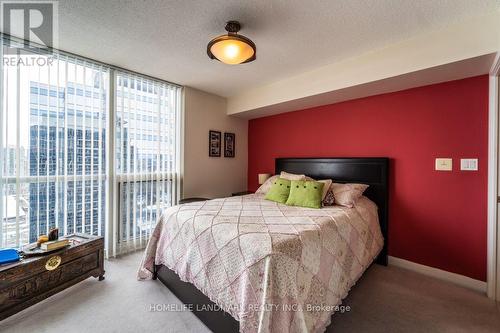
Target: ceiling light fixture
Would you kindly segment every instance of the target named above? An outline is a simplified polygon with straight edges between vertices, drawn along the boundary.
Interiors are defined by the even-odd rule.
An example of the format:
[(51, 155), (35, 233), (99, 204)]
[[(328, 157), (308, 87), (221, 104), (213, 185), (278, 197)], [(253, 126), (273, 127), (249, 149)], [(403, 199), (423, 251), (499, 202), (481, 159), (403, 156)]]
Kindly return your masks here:
[(216, 59), (224, 63), (233, 65), (250, 62), (256, 59), (256, 46), (249, 38), (236, 34), (241, 28), (239, 21), (228, 21), (224, 29), (229, 33), (226, 35), (222, 35), (215, 38), (210, 41), (207, 46), (207, 54), (212, 59)]

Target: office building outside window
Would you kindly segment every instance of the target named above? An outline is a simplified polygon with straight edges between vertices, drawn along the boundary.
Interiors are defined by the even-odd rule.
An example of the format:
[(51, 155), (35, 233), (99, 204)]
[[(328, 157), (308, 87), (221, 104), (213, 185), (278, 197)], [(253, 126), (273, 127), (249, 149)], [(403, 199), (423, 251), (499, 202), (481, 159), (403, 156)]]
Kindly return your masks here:
[[(76, 56), (55, 51), (51, 54), (5, 54), (1, 57), (13, 57), (12, 61), (2, 63), (0, 70), (1, 87), (0, 122), (0, 247), (19, 247), (34, 241), (54, 227), (59, 228), (60, 234), (83, 233), (106, 236), (107, 253), (115, 254), (144, 246), (162, 210), (174, 204), (178, 197), (179, 143), (181, 104), (181, 87)], [(43, 57), (45, 61), (39, 67), (31, 58)], [(5, 35), (1, 40), (0, 51), (6, 47)]]

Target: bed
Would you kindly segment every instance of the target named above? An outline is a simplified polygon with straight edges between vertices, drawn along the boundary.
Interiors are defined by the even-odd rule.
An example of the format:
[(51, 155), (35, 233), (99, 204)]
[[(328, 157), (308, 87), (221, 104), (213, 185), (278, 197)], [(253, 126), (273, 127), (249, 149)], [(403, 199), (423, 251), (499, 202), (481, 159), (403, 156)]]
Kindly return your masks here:
[(169, 208), (162, 216), (148, 244), (138, 275), (140, 279), (158, 278), (214, 332), (323, 332), (330, 323), (330, 318), (350, 289), (373, 261), (387, 265), (387, 252), (388, 158), (277, 158), (274, 172), (302, 173), (316, 179), (332, 178), (337, 182), (363, 183), (370, 186), (354, 208), (336, 206), (314, 209), (288, 206), (264, 200), (262, 195), (255, 194), (190, 203)]

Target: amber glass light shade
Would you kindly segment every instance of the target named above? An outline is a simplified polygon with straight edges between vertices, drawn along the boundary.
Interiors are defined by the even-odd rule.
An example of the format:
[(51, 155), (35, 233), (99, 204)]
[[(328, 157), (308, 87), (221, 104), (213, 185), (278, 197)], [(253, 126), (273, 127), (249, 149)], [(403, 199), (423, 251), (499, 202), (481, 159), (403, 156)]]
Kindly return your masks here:
[(232, 38), (229, 38), (216, 42), (211, 46), (210, 50), (214, 57), (220, 61), (227, 64), (231, 64), (231, 65), (244, 63), (250, 59), (255, 55), (255, 51), (252, 46), (241, 40)]
[(234, 65), (249, 62), (256, 59), (256, 46), (251, 40), (244, 36), (236, 34), (240, 28), (240, 24), (236, 21), (228, 21), (226, 27), (228, 34), (226, 35), (222, 35), (215, 38), (210, 41), (207, 46), (207, 54), (212, 59), (216, 59), (224, 63)]

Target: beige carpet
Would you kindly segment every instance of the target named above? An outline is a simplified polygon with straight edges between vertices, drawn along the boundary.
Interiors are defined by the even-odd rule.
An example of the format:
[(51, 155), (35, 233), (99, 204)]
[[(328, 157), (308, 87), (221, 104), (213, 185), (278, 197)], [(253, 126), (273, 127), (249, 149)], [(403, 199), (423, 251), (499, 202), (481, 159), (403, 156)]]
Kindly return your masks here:
[[(192, 332), (201, 333), (209, 331), (194, 315), (187, 311), (173, 312), (150, 312), (150, 304), (175, 304), (179, 307), (183, 304), (173, 296), (171, 292), (159, 282), (152, 281), (144, 282), (136, 282), (135, 275), (141, 254), (137, 253), (106, 262), (106, 281), (100, 282), (91, 278), (18, 314), (0, 322), (0, 331), (29, 333), (90, 332)], [(335, 315), (327, 332), (500, 332), (500, 311), (496, 304), (481, 294), (395, 267), (382, 267), (374, 264), (366, 273), (350, 293), (344, 304), (351, 306), (351, 311)]]

